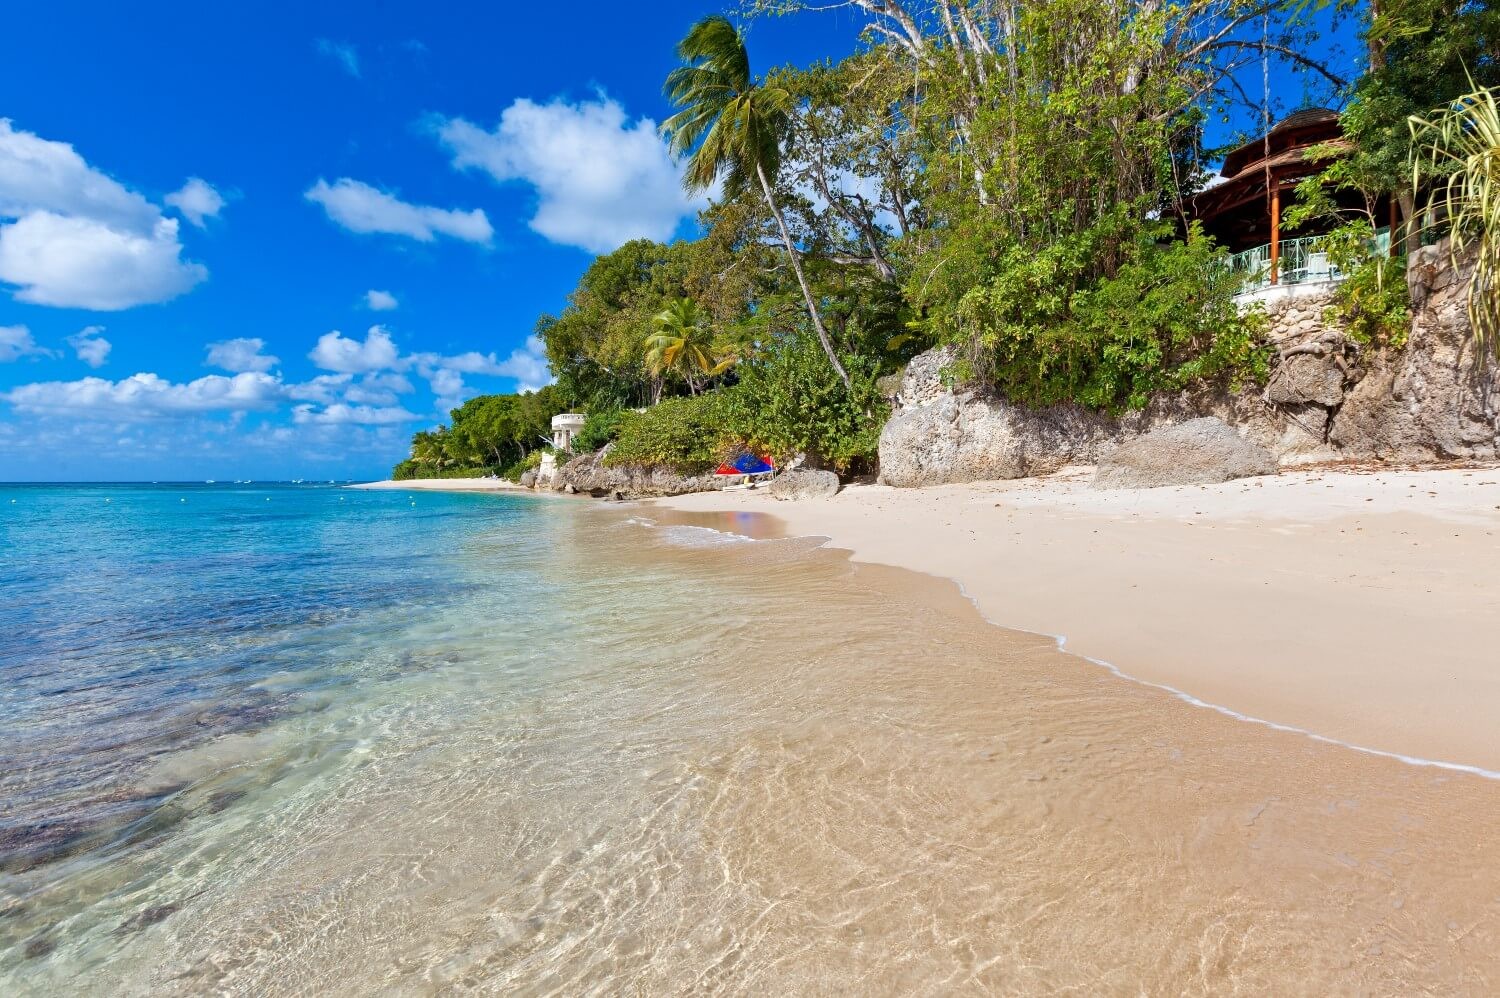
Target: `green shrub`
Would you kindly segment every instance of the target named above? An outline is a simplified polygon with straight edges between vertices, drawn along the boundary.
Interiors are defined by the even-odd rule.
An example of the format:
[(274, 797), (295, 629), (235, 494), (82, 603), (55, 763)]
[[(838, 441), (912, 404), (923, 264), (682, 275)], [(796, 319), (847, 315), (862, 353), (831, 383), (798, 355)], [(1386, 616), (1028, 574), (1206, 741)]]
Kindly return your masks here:
[(515, 462), (500, 472), (500, 476), (513, 482), (518, 482), (523, 474), (529, 470), (534, 470), (539, 467), (545, 454), (549, 453), (547, 449), (539, 449), (531, 452), (519, 461)]
[(849, 390), (835, 377), (818, 343), (806, 337), (788, 337), (770, 345), (766, 351), (738, 367), (739, 384), (725, 393), (726, 428), (758, 452), (769, 452), (780, 461), (802, 452), (845, 472), (873, 466), (880, 430), (889, 408), (876, 386), (879, 370), (877, 359), (862, 355), (843, 358), (853, 383)]
[(583, 426), (573, 439), (573, 445), (576, 452), (595, 452), (616, 438), (623, 413), (619, 408), (605, 408), (589, 413)]
[[(1040, 253), (1015, 248), (1004, 255), (993, 278), (969, 291), (960, 302), (951, 338), (961, 342), (968, 367), (961, 373), (992, 383), (1012, 400), (1035, 407), (1067, 402), (1112, 411), (1143, 408), (1154, 394), (1219, 379), (1233, 387), (1268, 376), (1269, 350), (1260, 336), (1264, 320), (1258, 313), (1240, 315), (1232, 301), (1240, 281), (1223, 264), (1223, 253), (1195, 231), (1187, 241), (1156, 242), (1167, 230), (1152, 225), (1124, 239), (1113, 225), (1061, 238)], [(1095, 280), (1088, 277), (1106, 251), (1118, 259), (1111, 276)]]
[(1374, 229), (1367, 220), (1361, 219), (1338, 227), (1319, 240), (1318, 248), (1327, 253), (1331, 262), (1348, 276), (1335, 288), (1333, 304), (1324, 316), (1327, 322), (1343, 327), (1350, 339), (1357, 343), (1399, 349), (1405, 345), (1410, 327), (1410, 298), (1405, 279), (1406, 257), (1381, 256), (1374, 252)]
[(482, 467), (467, 467), (436, 470), (422, 466), (409, 459), (397, 465), (393, 471), (392, 480), (433, 479), (458, 479), (479, 478), (494, 474), (493, 469)]
[(733, 432), (727, 427), (725, 397), (727, 391), (721, 390), (694, 397), (667, 399), (642, 412), (622, 412), (614, 445), (605, 458), (605, 465), (662, 466), (684, 475), (701, 474), (713, 468), (733, 445)]

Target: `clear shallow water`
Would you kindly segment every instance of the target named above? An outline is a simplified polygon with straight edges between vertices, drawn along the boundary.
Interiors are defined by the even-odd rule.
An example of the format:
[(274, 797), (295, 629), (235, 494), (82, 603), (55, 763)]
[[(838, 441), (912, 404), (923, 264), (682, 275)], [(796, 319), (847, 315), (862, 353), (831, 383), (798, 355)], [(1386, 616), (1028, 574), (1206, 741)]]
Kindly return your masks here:
[(0, 872), (0, 994), (736, 993), (1487, 993), (1500, 978), (1500, 811), (1491, 782), (1405, 767), (1205, 712), (1055, 652), (1048, 641), (986, 627), (949, 588), (861, 567), (800, 540), (748, 543), (711, 530), (743, 526), (729, 519), (653, 527), (650, 514), (522, 497), (161, 486), (0, 491), (7, 624), (0, 648), (5, 856)]

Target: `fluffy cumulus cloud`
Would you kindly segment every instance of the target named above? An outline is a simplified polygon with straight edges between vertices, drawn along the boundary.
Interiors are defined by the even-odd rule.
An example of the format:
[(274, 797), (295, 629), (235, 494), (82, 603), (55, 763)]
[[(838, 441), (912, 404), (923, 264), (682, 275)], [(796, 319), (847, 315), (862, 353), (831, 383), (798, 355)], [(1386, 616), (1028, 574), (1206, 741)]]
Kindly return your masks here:
[(299, 406), (294, 411), (294, 422), (301, 424), (346, 425), (351, 424), (371, 426), (387, 425), (411, 422), (417, 418), (415, 414), (398, 406), (388, 406), (384, 407), (335, 403), (319, 410), (307, 405)]
[(516, 380), (516, 391), (535, 391), (554, 380), (545, 355), (545, 346), (538, 336), (528, 337), (523, 347), (515, 349), (503, 360), (494, 353), (482, 354), (474, 351), (448, 356), (432, 353), (416, 353), (404, 358), (404, 362), (415, 369), (428, 383), (436, 398), (435, 407), (441, 414), (461, 404), (471, 394), (462, 377), (466, 374), (510, 378)]
[(217, 217), (225, 202), (224, 198), (211, 185), (199, 178), (189, 178), (182, 188), (166, 196), (164, 200), (166, 204), (177, 209), (195, 227), (204, 228), (207, 219)]
[(398, 301), (394, 295), (384, 290), (372, 289), (366, 292), (365, 299), (366, 307), (373, 311), (390, 311), (398, 308)]
[(159, 207), (88, 164), (70, 145), (16, 129), (9, 119), (0, 119), (0, 282), (14, 286), (14, 298), (34, 304), (110, 311), (169, 300), (192, 288), (208, 276), (203, 265), (183, 260), (178, 221), (164, 217)]
[(461, 118), (440, 121), (437, 135), (451, 153), (455, 168), (480, 169), (498, 181), (524, 181), (533, 187), (539, 200), (530, 228), (552, 241), (598, 253), (609, 252), (632, 238), (669, 239), (682, 221), (707, 203), (687, 196), (681, 188), (682, 167), (672, 158), (653, 121), (646, 117), (631, 123), (619, 102), (603, 97), (595, 101), (572, 103), (559, 99), (543, 104), (520, 98), (504, 110), (495, 129), (487, 130)]
[(381, 325), (371, 326), (363, 340), (352, 339), (335, 330), (321, 336), (308, 356), (319, 368), (340, 373), (359, 373), (386, 370), (396, 368), (400, 359), (399, 350), (388, 332)]
[(127, 420), (151, 419), (166, 416), (215, 412), (238, 412), (271, 408), (286, 395), (281, 380), (263, 373), (249, 372), (231, 376), (211, 375), (184, 383), (173, 383), (153, 373), (139, 373), (118, 381), (92, 377), (69, 382), (49, 382), (24, 385), (0, 394), (1, 398), (21, 412), (52, 414), (82, 414), (94, 419), (105, 417)]
[(112, 349), (112, 344), (100, 335), (105, 331), (103, 326), (90, 326), (68, 337), (66, 341), (73, 350), (78, 359), (89, 366), (96, 369), (104, 365)]
[(489, 244), (494, 230), (482, 209), (468, 211), (444, 209), (408, 203), (389, 193), (350, 178), (341, 178), (330, 184), (321, 179), (304, 194), (307, 199), (321, 206), (332, 221), (350, 231), (358, 233), (381, 233), (405, 236), (422, 242), (431, 242), (440, 234), (472, 243)]
[(234, 338), (209, 344), (206, 348), (206, 361), (208, 365), (236, 373), (268, 371), (279, 363), (278, 357), (264, 353), (265, 343), (262, 338)]
[(37, 344), (27, 326), (15, 325), (17, 326), (0, 326), (0, 363), (12, 362), (26, 356), (50, 356), (51, 352)]
[[(238, 434), (247, 416), (262, 435), (282, 432), (313, 433), (323, 445), (334, 447), (339, 439), (355, 439), (360, 434), (380, 434), (385, 444), (400, 449), (399, 429), (424, 418), (407, 405), (417, 378), (426, 382), (432, 393), (434, 410), (443, 415), (473, 394), (465, 379), (470, 376), (513, 378), (521, 390), (537, 388), (551, 380), (541, 341), (535, 336), (503, 358), (494, 353), (471, 352), (449, 355), (433, 352), (402, 353), (389, 331), (377, 324), (358, 339), (334, 330), (320, 337), (308, 357), (325, 372), (300, 383), (285, 380), (261, 338), (236, 338), (206, 345), (207, 363), (230, 371), (179, 383), (146, 371), (118, 380), (96, 377), (22, 385), (0, 393), (0, 399), (18, 413), (36, 417), (36, 428), (140, 424), (171, 419), (191, 433), (216, 425)], [(37, 345), (26, 328), (0, 326), (0, 360), (51, 353)], [(68, 340), (82, 359), (96, 352), (101, 364), (109, 352), (100, 327), (88, 327)]]

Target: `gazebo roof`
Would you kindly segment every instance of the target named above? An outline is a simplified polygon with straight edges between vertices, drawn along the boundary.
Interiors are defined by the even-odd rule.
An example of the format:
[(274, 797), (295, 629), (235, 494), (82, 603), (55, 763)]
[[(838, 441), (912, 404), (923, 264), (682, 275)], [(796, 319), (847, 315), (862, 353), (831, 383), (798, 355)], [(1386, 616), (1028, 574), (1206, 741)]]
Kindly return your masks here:
[(1272, 154), (1293, 147), (1304, 147), (1339, 138), (1342, 134), (1339, 124), (1339, 113), (1326, 108), (1307, 108), (1294, 112), (1277, 122), (1266, 135), (1257, 137), (1227, 154), (1220, 174), (1231, 179), (1253, 166), (1262, 166), (1268, 145)]

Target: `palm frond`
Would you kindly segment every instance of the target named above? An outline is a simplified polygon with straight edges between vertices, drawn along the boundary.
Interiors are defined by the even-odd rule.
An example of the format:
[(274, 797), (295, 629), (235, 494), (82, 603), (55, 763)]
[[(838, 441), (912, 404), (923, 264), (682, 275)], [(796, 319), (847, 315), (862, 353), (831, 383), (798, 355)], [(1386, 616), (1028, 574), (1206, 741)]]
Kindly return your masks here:
[(1413, 116), (1408, 120), (1413, 138), (1413, 186), (1420, 191), (1425, 175), (1442, 177), (1431, 196), (1429, 218), (1446, 221), (1451, 231), (1450, 247), (1456, 270), (1461, 251), (1476, 243), (1474, 271), (1469, 284), (1467, 310), (1477, 346), (1500, 358), (1500, 101), (1494, 88), (1481, 88), (1452, 102), (1429, 117)]

